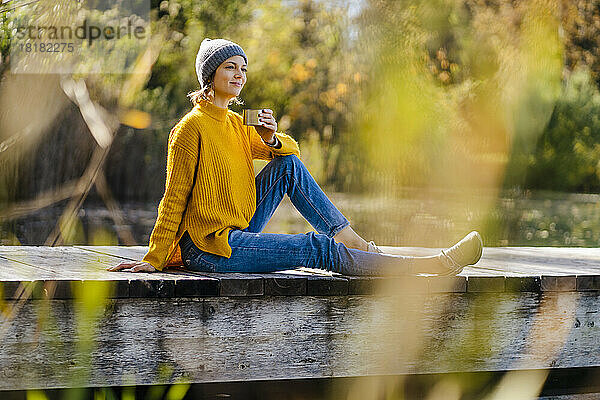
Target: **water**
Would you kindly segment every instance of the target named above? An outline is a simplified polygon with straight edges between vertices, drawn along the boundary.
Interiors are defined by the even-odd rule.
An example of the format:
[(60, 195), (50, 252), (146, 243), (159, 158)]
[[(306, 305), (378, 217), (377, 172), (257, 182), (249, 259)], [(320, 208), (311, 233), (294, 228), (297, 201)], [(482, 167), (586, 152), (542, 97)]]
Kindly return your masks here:
[[(492, 209), (482, 209), (476, 197), (466, 201), (456, 196), (440, 193), (433, 195), (416, 195), (414, 191), (407, 191), (396, 198), (330, 193), (330, 198), (346, 216), (360, 235), (381, 245), (441, 247), (449, 245), (448, 238), (457, 239), (475, 228), (483, 233), (485, 246), (550, 246), (595, 247), (600, 245), (600, 194), (576, 194), (549, 192), (506, 192), (497, 200), (491, 199)], [(68, 244), (123, 245), (147, 245), (156, 217), (158, 203), (120, 203), (124, 223), (118, 228), (131, 234), (130, 241), (126, 242), (123, 235), (117, 240), (117, 229), (109, 211), (102, 204), (90, 201), (79, 211), (77, 228)], [(40, 210), (23, 218), (16, 219), (0, 233), (1, 244), (43, 245), (55, 226), (65, 203)], [(266, 232), (285, 233), (302, 233), (312, 230), (286, 197), (265, 229)]]

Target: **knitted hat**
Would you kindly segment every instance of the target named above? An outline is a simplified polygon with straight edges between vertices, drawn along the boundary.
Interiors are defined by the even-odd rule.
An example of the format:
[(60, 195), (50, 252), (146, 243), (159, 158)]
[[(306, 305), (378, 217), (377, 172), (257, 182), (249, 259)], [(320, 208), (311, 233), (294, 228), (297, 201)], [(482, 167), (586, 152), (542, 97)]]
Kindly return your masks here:
[(209, 77), (216, 71), (220, 64), (230, 57), (238, 55), (243, 57), (247, 63), (248, 61), (243, 49), (235, 43), (225, 39), (211, 39), (207, 38), (202, 41), (196, 59), (196, 72), (202, 89), (208, 84)]

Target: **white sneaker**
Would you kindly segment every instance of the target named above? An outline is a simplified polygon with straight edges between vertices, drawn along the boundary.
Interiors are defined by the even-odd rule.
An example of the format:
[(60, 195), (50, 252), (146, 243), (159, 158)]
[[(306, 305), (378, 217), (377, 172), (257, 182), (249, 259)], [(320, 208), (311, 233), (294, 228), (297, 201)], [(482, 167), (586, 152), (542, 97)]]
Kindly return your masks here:
[(483, 248), (483, 244), (481, 236), (477, 231), (473, 231), (466, 236), (452, 247), (441, 251), (441, 259), (445, 264), (448, 270), (438, 275), (449, 276), (459, 274), (465, 266), (477, 263), (481, 259)]

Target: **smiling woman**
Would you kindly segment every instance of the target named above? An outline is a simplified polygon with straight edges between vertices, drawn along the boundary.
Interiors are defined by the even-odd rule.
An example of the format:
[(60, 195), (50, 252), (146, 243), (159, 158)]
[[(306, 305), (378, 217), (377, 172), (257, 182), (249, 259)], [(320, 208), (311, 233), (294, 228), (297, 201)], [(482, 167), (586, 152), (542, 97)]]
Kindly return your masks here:
[[(200, 100), (203, 99), (210, 102), (214, 102), (215, 89), (220, 93), (226, 93), (235, 95), (225, 105), (221, 104), (219, 106), (226, 108), (229, 103), (244, 104), (238, 96), (246, 82), (247, 62), (245, 56), (237, 55), (230, 57), (220, 65), (210, 75), (206, 69), (204, 72), (200, 69), (208, 67), (198, 65), (198, 58), (202, 58), (201, 52), (199, 52), (197, 57), (197, 72), (199, 80), (203, 81), (201, 89), (193, 92), (188, 95), (193, 104), (197, 105)], [(218, 40), (204, 39), (213, 42)], [(237, 92), (230, 90), (237, 89)]]
[[(247, 56), (239, 45), (224, 39), (205, 39), (201, 44), (196, 60), (196, 69), (201, 90), (189, 94), (194, 106), (170, 132), (168, 147), (165, 191), (158, 208), (158, 216), (150, 238), (149, 249), (141, 261), (125, 262), (108, 269), (114, 271), (128, 269), (133, 272), (162, 270), (169, 266), (184, 266), (191, 270), (206, 272), (271, 272), (302, 267), (318, 268), (349, 275), (403, 275), (423, 272), (444, 275), (458, 274), (466, 265), (477, 263), (482, 253), (482, 241), (478, 232), (472, 232), (454, 246), (434, 256), (418, 257), (385, 254), (372, 242), (368, 243), (354, 232), (345, 216), (337, 209), (318, 185), (299, 158), (300, 153), (297, 142), (285, 133), (277, 132), (277, 123), (270, 109), (259, 110), (257, 126), (244, 125), (242, 116), (228, 109), (228, 105), (238, 97), (246, 82)], [(298, 235), (261, 233), (286, 193), (297, 209), (316, 231)], [(253, 159), (271, 160), (254, 178)]]

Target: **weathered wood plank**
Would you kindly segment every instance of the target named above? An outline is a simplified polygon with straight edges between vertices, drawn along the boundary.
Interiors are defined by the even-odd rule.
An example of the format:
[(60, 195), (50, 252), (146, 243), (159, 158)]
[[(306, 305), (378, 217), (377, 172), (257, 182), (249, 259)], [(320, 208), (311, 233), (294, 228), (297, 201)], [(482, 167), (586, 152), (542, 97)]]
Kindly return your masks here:
[[(599, 294), (594, 292), (545, 292), (541, 294), (523, 292), (519, 293), (453, 293), (428, 295), (404, 294), (393, 296), (282, 296), (255, 298), (220, 297), (177, 299), (143, 298), (114, 299), (98, 312), (100, 319), (94, 330), (78, 330), (77, 310), (86, 309), (69, 300), (51, 300), (44, 321), (38, 320), (42, 302), (36, 301), (27, 302), (13, 320), (3, 322), (4, 335), (0, 347), (0, 389), (46, 388), (72, 386), (80, 371), (90, 371), (89, 377), (81, 377), (83, 386), (164, 383), (186, 377), (193, 382), (203, 382), (417, 373), (436, 373), (454, 371), (496, 371), (509, 369), (562, 368), (600, 365), (598, 317)], [(86, 366), (77, 349), (84, 349), (85, 331), (92, 332), (95, 345), (91, 355), (92, 368)], [(165, 368), (173, 373), (166, 377), (159, 375)]]
[(600, 290), (600, 275), (580, 275), (582, 276), (577, 276), (576, 281), (576, 285), (577, 291), (581, 291)]
[(307, 294), (307, 278), (302, 276), (283, 273), (276, 273), (263, 276), (264, 282), (264, 287), (265, 295), (270, 296), (284, 295), (287, 296), (302, 296)]
[(76, 248), (91, 252), (121, 258), (125, 260), (136, 261), (141, 260), (148, 250), (148, 246), (93, 246), (77, 245)]
[(42, 279), (51, 279), (61, 275), (54, 271), (30, 265), (19, 260), (4, 257), (0, 253), (0, 280), (5, 281), (37, 280)]
[(307, 296), (343, 296), (348, 294), (348, 279), (335, 276), (320, 276), (315, 275), (307, 277)]
[[(0, 247), (2, 267), (0, 271), (0, 282), (4, 283), (4, 298), (14, 299), (20, 282), (40, 282), (40, 287), (33, 291), (32, 298), (37, 299), (47, 298), (49, 294), (56, 298), (73, 298), (72, 288), (74, 284), (89, 280), (110, 282), (115, 286), (113, 296), (117, 298), (126, 297), (174, 297), (179, 293), (183, 296), (211, 296), (218, 295), (218, 280), (191, 274), (178, 275), (172, 271), (152, 273), (110, 272), (104, 269), (121, 261), (115, 256), (102, 254), (69, 246), (57, 247), (28, 246)], [(174, 289), (179, 286), (179, 292)], [(178, 280), (182, 281), (177, 285)]]
[[(600, 248), (566, 248), (544, 247), (485, 247), (481, 260), (474, 266), (465, 268), (464, 275), (476, 275), (481, 271), (487, 274), (496, 271), (502, 272), (503, 276), (535, 275), (552, 274), (550, 275), (593, 274), (600, 275)], [(391, 254), (398, 254), (423, 256), (436, 254), (440, 249), (434, 248), (396, 247), (380, 246), (382, 250)]]
[(537, 292), (541, 291), (541, 277), (506, 277), (505, 282), (505, 287), (506, 291), (513, 292)]
[(219, 280), (219, 296), (232, 296), (236, 297), (243, 296), (260, 296), (264, 295), (264, 281), (262, 276), (258, 274), (228, 273), (216, 273), (202, 272), (203, 276), (214, 278)]
[[(427, 278), (425, 287), (418, 285), (403, 285), (404, 279), (372, 277), (346, 277), (323, 270), (302, 268), (274, 274), (222, 274), (194, 273), (185, 269), (168, 269), (162, 272), (150, 273), (108, 272), (104, 269), (125, 259), (139, 259), (147, 251), (145, 246), (70, 246), (56, 247), (29, 246), (1, 246), (0, 251), (0, 282), (5, 282), (4, 298), (13, 298), (20, 282), (43, 281), (43, 288), (61, 298), (69, 298), (69, 291), (75, 281), (99, 280), (104, 281), (119, 281), (115, 297), (146, 297), (213, 296), (219, 294), (223, 296), (300, 295), (337, 295), (374, 293), (383, 281), (386, 286), (400, 285), (406, 290), (441, 292), (550, 291), (600, 291), (600, 272), (594, 273), (600, 264), (600, 251), (595, 249), (535, 248), (485, 248), (483, 259), (475, 266), (466, 268), (458, 277), (444, 278), (423, 274), (417, 278)], [(420, 255), (433, 254), (438, 249), (408, 248), (385, 248), (391, 252)], [(568, 275), (557, 267), (573, 262), (570, 269), (579, 273)], [(44, 290), (33, 292), (33, 298), (44, 298)]]
[[(465, 268), (464, 275), (478, 275), (482, 273), (487, 274), (494, 271), (501, 272), (503, 276), (518, 276), (523, 274), (527, 276), (549, 274), (555, 275), (590, 274), (600, 275), (600, 251), (597, 249), (583, 248), (509, 247), (491, 248), (484, 248), (483, 258), (475, 266)], [(102, 256), (110, 256), (115, 257), (114, 261), (118, 261), (118, 258), (136, 260), (141, 259), (147, 250), (147, 246), (74, 246), (70, 248), (98, 254)], [(436, 253), (439, 249), (400, 247), (382, 247), (391, 254), (428, 255)], [(16, 249), (34, 247), (36, 246), (2, 246), (0, 250), (0, 255), (11, 248)], [(71, 246), (64, 246), (53, 249), (69, 248)]]
[(576, 291), (577, 286), (576, 283), (576, 276), (541, 276), (541, 290), (546, 291)]
[(505, 277), (497, 276), (469, 276), (467, 280), (467, 292), (505, 292)]
[(219, 280), (214, 278), (204, 276), (193, 271), (181, 270), (173, 270), (168, 272), (175, 275), (179, 278), (175, 280), (175, 297), (194, 297), (215, 296), (219, 296)]
[(335, 296), (348, 294), (348, 281), (349, 277), (345, 277), (339, 274), (323, 270), (304, 268), (294, 270), (284, 271), (286, 275), (301, 277), (306, 280), (306, 290), (304, 294), (311, 296)]
[(428, 283), (429, 291), (433, 293), (463, 293), (467, 291), (467, 279), (463, 276), (459, 276), (452, 277), (428, 277)]
[[(131, 275), (106, 271), (105, 268), (119, 263), (119, 258), (112, 256), (95, 253), (79, 249), (72, 246), (61, 246), (57, 247), (39, 246), (2, 246), (0, 249), (0, 256), (7, 259), (29, 265), (30, 267), (35, 268), (52, 273), (64, 278), (77, 279), (94, 279), (105, 280), (122, 279), (127, 280), (131, 278)], [(156, 278), (156, 276), (148, 273), (136, 273), (139, 278)], [(161, 274), (163, 279), (175, 279), (169, 276)]]

